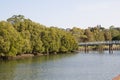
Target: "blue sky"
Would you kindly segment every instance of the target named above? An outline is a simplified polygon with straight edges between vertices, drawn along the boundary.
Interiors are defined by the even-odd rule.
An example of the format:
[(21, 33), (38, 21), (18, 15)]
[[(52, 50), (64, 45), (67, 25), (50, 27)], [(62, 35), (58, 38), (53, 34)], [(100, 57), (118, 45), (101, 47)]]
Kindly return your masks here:
[(112, 25), (119, 27), (120, 25), (120, 0), (0, 0), (0, 20), (5, 20), (13, 15), (17, 15), (19, 14), (23, 15), (27, 18), (29, 18), (34, 21), (45, 25), (48, 26), (54, 26), (64, 28), (70, 28), (74, 27), (85, 28), (92, 26), (93, 27), (97, 25), (101, 25), (107, 28)]

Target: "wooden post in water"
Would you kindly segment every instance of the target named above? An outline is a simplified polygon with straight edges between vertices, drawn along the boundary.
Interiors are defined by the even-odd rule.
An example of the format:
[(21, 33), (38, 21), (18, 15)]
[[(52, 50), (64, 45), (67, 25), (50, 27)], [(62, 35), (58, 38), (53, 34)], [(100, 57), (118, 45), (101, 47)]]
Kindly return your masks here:
[(85, 48), (85, 53), (88, 52), (88, 45), (86, 43)]
[(109, 53), (113, 53), (112, 44), (109, 44)]

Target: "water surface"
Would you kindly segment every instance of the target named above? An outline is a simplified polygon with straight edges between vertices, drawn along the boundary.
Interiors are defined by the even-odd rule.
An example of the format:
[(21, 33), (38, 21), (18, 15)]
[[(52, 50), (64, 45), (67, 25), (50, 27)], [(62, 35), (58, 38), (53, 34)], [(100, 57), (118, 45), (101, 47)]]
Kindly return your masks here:
[(112, 80), (112, 78), (120, 74), (120, 51), (114, 51), (114, 53), (113, 54), (109, 54), (108, 51), (100, 52), (95, 51), (91, 51), (88, 53), (80, 52), (76, 54), (65, 54), (53, 55), (37, 57), (30, 58), (18, 60), (4, 61), (5, 62), (1, 61), (0, 64), (0, 80)]

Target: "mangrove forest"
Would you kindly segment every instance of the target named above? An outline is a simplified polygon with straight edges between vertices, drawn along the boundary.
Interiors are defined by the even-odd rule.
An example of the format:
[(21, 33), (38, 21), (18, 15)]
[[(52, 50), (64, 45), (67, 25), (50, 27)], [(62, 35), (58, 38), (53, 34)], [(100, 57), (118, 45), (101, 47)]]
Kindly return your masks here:
[(34, 55), (38, 53), (45, 54), (51, 54), (65, 52), (70, 52), (78, 49), (78, 43), (83, 42), (101, 41), (105, 41), (120, 40), (120, 28), (118, 27), (110, 26), (109, 29), (106, 29), (100, 25), (98, 25), (94, 27), (89, 27), (86, 29), (82, 29), (78, 27), (74, 27), (71, 29), (68, 28), (66, 29), (59, 28), (54, 26), (48, 27), (39, 23), (33, 21), (29, 19), (27, 19), (22, 15), (13, 15), (13, 16), (9, 18), (5, 21), (0, 21), (0, 56), (15, 56), (23, 54), (34, 54)]

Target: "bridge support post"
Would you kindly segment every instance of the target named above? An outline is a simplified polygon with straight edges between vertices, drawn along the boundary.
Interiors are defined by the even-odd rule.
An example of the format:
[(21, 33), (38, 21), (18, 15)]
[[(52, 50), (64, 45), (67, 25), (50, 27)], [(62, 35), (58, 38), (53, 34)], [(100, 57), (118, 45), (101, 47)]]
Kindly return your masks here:
[(113, 53), (113, 49), (112, 48), (113, 45), (111, 44), (109, 44), (109, 53)]
[(88, 45), (85, 45), (85, 52), (88, 52)]

